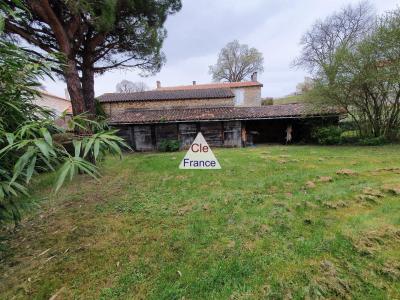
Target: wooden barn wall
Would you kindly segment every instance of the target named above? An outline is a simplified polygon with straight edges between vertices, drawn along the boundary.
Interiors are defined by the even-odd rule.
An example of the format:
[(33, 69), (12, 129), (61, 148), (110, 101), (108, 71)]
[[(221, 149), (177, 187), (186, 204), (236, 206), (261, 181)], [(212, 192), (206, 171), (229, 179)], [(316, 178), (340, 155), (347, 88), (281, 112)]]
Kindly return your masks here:
[(178, 123), (160, 124), (138, 125), (124, 125), (118, 126), (120, 136), (123, 137), (130, 146), (137, 151), (148, 151), (157, 150), (163, 140), (179, 140), (182, 149), (188, 149), (194, 140), (198, 132), (201, 131), (208, 144), (213, 147), (242, 147), (241, 132), (241, 121), (232, 121), (222, 122), (218, 121), (216, 122), (206, 122)]
[(205, 139), (210, 146), (214, 146), (219, 147), (223, 146), (223, 127), (222, 122), (201, 122), (199, 128), (200, 126), (199, 130), (203, 135)]
[(155, 129), (155, 136), (156, 148), (158, 149), (160, 145), (161, 142), (165, 140), (177, 140), (178, 138), (178, 128), (177, 124), (160, 124), (154, 125)]
[(119, 129), (118, 135), (124, 138), (131, 147), (137, 151), (148, 151), (157, 150), (162, 140), (180, 140), (181, 149), (188, 149), (200, 130), (211, 147), (241, 147), (244, 145), (255, 143), (285, 143), (286, 129), (289, 124), (292, 125), (293, 131), (293, 143), (311, 141), (311, 132), (314, 127), (323, 125), (338, 124), (338, 117), (317, 117), (315, 118), (292, 119), (251, 120), (247, 121), (228, 121), (176, 123), (139, 125), (121, 125), (116, 127)]
[(116, 129), (118, 129), (117, 135), (123, 138), (126, 142), (126, 143), (132, 147), (133, 145), (134, 139), (132, 135), (132, 127), (128, 125), (123, 125), (125, 126), (120, 126)]
[(223, 124), (224, 132), (223, 130), (224, 142), (224, 147), (241, 147), (242, 145), (241, 132), (241, 121), (230, 121), (228, 122), (224, 122)]
[(155, 150), (154, 141), (154, 129), (152, 125), (135, 125), (137, 126), (133, 126), (134, 137), (134, 141), (133, 146), (135, 150), (140, 151), (148, 151)]
[(197, 124), (195, 123), (181, 123), (177, 126), (179, 126), (179, 139), (181, 146), (182, 149), (188, 149), (194, 140), (197, 134)]

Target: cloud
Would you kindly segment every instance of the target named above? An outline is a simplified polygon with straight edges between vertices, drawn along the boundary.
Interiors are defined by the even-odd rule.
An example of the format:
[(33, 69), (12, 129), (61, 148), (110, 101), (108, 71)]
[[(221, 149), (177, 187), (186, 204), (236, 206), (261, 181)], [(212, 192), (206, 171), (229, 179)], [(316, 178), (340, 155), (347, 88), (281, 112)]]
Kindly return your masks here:
[[(305, 71), (291, 68), (291, 62), (300, 53), (299, 41), (303, 33), (319, 18), (324, 18), (333, 12), (350, 3), (355, 3), (359, 1), (329, 0), (307, 0), (295, 1), (253, 0), (249, 1), (237, 0), (184, 0), (182, 10), (167, 19), (166, 25), (168, 36), (164, 43), (163, 50), (167, 57), (167, 63), (156, 76), (145, 78), (138, 76), (139, 70), (124, 71), (114, 70), (96, 78), (95, 83), (96, 95), (115, 91), (115, 85), (123, 79), (134, 81), (144, 81), (151, 87), (155, 87), (155, 81), (160, 80), (164, 86), (171, 85), (191, 84), (193, 79), (200, 83), (211, 82), (211, 77), (208, 73), (208, 66), (215, 63), (220, 49), (229, 42), (235, 39), (257, 49), (263, 53), (265, 62), (265, 72), (259, 76), (259, 81), (264, 84), (262, 95), (267, 96), (279, 97), (293, 92), (297, 83), (301, 81), (307, 75)], [(382, 13), (388, 10), (395, 9), (398, 4), (395, 0), (378, 0), (371, 2), (376, 8), (378, 13)], [(65, 83), (59, 81), (55, 83), (46, 80), (45, 84), (50, 92), (63, 96)]]

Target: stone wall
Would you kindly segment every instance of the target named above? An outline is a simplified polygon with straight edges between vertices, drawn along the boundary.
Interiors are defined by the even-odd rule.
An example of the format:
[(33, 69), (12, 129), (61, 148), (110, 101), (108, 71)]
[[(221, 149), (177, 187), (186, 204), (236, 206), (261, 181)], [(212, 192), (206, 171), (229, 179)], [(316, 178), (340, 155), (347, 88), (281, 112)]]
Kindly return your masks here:
[(179, 100), (164, 100), (136, 101), (117, 102), (107, 103), (102, 103), (102, 106), (106, 114), (110, 116), (128, 109), (162, 109), (166, 108), (189, 107), (199, 107), (222, 106), (234, 106), (233, 98), (218, 98), (216, 99), (201, 99)]
[(245, 106), (261, 106), (261, 87), (248, 87), (246, 88), (245, 89)]
[(261, 87), (257, 86), (253, 87), (250, 87), (232, 88), (235, 94), (235, 95), (240, 94), (234, 91), (235, 90), (240, 90), (243, 94), (243, 98), (241, 103), (234, 104), (237, 106), (247, 107), (260, 106), (261, 106)]
[(35, 97), (34, 102), (36, 105), (49, 109), (54, 112), (57, 116), (59, 116), (67, 109), (71, 106), (71, 102), (69, 100), (65, 99), (45, 93), (40, 93), (39, 95)]

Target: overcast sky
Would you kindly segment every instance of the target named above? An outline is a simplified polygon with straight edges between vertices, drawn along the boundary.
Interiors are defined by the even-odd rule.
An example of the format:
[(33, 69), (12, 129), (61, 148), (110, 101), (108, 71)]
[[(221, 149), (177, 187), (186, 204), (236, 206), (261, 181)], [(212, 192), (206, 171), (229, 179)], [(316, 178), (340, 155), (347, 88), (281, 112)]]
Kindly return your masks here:
[[(162, 86), (191, 84), (194, 79), (199, 83), (207, 83), (211, 81), (211, 76), (208, 72), (208, 66), (215, 63), (220, 49), (229, 42), (236, 39), (240, 42), (256, 48), (264, 54), (264, 73), (258, 75), (258, 81), (264, 84), (262, 91), (263, 96), (279, 97), (294, 92), (296, 84), (302, 81), (307, 74), (303, 70), (291, 69), (291, 62), (300, 52), (299, 41), (302, 35), (313, 23), (316, 19), (325, 17), (349, 3), (355, 3), (359, 1), (331, 0), (218, 0), (183, 0), (183, 7), (181, 11), (169, 17), (165, 25), (168, 32), (168, 36), (164, 43), (163, 50), (168, 60), (160, 72), (154, 76), (143, 78), (139, 76), (139, 70), (115, 70), (95, 78), (95, 91), (96, 97), (106, 92), (114, 92), (116, 84), (124, 79), (132, 81), (143, 81), (151, 88), (155, 88), (156, 81), (160, 79)], [(399, 0), (376, 0), (371, 2), (379, 13), (394, 9), (400, 4)], [(64, 96), (65, 83), (61, 81), (54, 82), (47, 79), (44, 84), (49, 92), (59, 95)]]

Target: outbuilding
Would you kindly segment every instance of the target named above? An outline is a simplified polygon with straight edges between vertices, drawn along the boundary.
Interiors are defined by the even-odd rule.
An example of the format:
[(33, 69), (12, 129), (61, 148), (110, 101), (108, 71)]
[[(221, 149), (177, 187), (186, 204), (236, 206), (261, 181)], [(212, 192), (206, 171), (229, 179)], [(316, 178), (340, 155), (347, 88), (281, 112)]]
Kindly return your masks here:
[(119, 133), (136, 151), (148, 151), (157, 150), (162, 142), (166, 140), (178, 140), (182, 149), (188, 148), (193, 141), (198, 132), (202, 133), (209, 145), (215, 147), (241, 147), (261, 143), (284, 143), (287, 130), (289, 126), (293, 137), (292, 142), (309, 141), (312, 128), (320, 125), (337, 123), (341, 112), (334, 108), (316, 108), (310, 105), (302, 103), (261, 106), (261, 84), (255, 80), (255, 74), (252, 81), (248, 82), (220, 83), (199, 85), (195, 84), (188, 86), (170, 87), (162, 88), (158, 82), (157, 89), (150, 91), (134, 93), (110, 93), (102, 95), (99, 99), (105, 111), (108, 115), (110, 125), (119, 129)]

